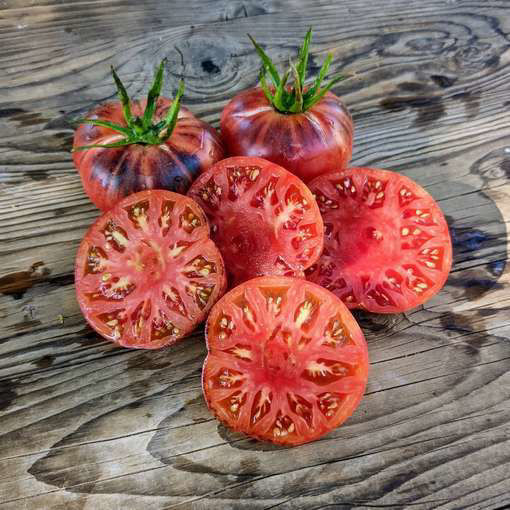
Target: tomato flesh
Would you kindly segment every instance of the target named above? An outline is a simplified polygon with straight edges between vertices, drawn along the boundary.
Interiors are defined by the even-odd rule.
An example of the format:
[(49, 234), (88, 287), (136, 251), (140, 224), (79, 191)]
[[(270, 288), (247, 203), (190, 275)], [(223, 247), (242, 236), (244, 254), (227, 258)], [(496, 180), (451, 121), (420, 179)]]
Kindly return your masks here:
[(234, 157), (221, 161), (200, 176), (187, 193), (202, 206), (211, 224), (212, 238), (220, 250), (233, 283), (238, 283), (253, 277), (269, 274), (277, 274), (302, 277), (304, 270), (316, 261), (322, 249), (323, 237), (323, 226), (318, 207), (309, 189), (296, 177), (281, 167), (260, 158)]
[(149, 190), (128, 196), (96, 221), (86, 234), (78, 250), (75, 267), (75, 278), (77, 298), (86, 320), (102, 336), (125, 347), (154, 349), (173, 343), (190, 332), (202, 321), (213, 304), (224, 292), (226, 283), (224, 267), (220, 253), (210, 238), (207, 220), (201, 208), (189, 198), (172, 192), (160, 190)]
[(212, 309), (207, 322), (206, 331), (208, 353), (203, 372), (203, 388), (206, 401), (217, 418), (231, 428), (256, 438), (280, 444), (294, 445), (314, 440), (343, 423), (356, 409), (364, 392), (368, 371), (367, 347), (361, 330), (344, 304), (334, 295), (325, 289), (302, 279), (277, 276), (268, 276), (249, 280), (227, 293)]
[(351, 116), (342, 102), (337, 96), (329, 92), (315, 105), (305, 112), (289, 114), (281, 113), (274, 109), (265, 96), (261, 88), (253, 88), (238, 94), (225, 107), (221, 116), (221, 133), (228, 153), (234, 156), (254, 156), (264, 158), (280, 165), (296, 175), (306, 183), (316, 177), (336, 168), (347, 166), (352, 154), (353, 126)]
[(319, 261), (307, 270), (307, 279), (323, 286), (336, 294), (351, 308), (360, 308), (379, 313), (392, 313), (401, 312), (415, 307), (429, 299), (443, 287), (451, 267), (452, 249), (447, 223), (438, 205), (428, 193), (411, 179), (389, 171), (367, 168), (353, 168), (320, 176), (309, 184), (315, 195), (324, 221), (325, 234), (324, 249)]

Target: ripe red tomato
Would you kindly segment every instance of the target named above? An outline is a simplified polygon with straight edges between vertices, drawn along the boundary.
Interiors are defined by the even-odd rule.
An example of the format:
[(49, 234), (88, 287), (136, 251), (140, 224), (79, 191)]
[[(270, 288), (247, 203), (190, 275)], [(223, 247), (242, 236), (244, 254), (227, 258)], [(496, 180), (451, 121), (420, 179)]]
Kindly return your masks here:
[(185, 193), (194, 179), (203, 171), (224, 157), (224, 151), (218, 135), (213, 127), (198, 119), (188, 110), (180, 105), (180, 98), (183, 92), (183, 86), (174, 101), (158, 96), (161, 87), (163, 64), (161, 64), (147, 101), (130, 101), (118, 78), (119, 95), (124, 100), (100, 105), (93, 109), (75, 132), (73, 147), (73, 161), (80, 174), (85, 191), (95, 205), (103, 211), (109, 209), (125, 196), (146, 189), (165, 189)]
[[(332, 58), (331, 53), (326, 59), (313, 84), (305, 86), (309, 47), (312, 34), (310, 29), (305, 38), (297, 64), (281, 76), (271, 60), (256, 42), (252, 41), (263, 63), (260, 79), (261, 88), (253, 88), (234, 97), (223, 110), (221, 117), (221, 132), (229, 156), (255, 156), (267, 159), (282, 166), (302, 179), (305, 183), (333, 168), (344, 168), (350, 160), (352, 152), (353, 124), (351, 117), (341, 100), (329, 91), (343, 76), (336, 76), (323, 88), (322, 82), (328, 71)], [(287, 84), (290, 75), (294, 76), (293, 86)], [(266, 83), (266, 73), (271, 77), (272, 85)]]
[(87, 232), (78, 250), (75, 267), (75, 280), (78, 302), (87, 321), (102, 336), (126, 347), (152, 349), (159, 348), (173, 343), (193, 330), (197, 324), (204, 320), (213, 303), (223, 294), (226, 284), (224, 268), (221, 256), (209, 235), (209, 229), (205, 215), (199, 206), (188, 197), (164, 190), (147, 190), (127, 197), (98, 219)]
[(329, 291), (304, 280), (271, 276), (249, 280), (227, 293), (211, 310), (206, 327), (208, 352), (203, 371), (203, 389), (207, 404), (218, 419), (231, 428), (259, 439), (286, 445), (296, 445), (314, 440), (340, 425), (354, 412), (363, 395), (368, 373), (368, 358), (366, 342), (358, 325), (344, 304)]
[(221, 161), (202, 174), (193, 184), (188, 194), (202, 206), (210, 221), (212, 237), (221, 252), (233, 284), (257, 276), (272, 274), (303, 276), (303, 271), (318, 259), (323, 246), (323, 225), (318, 207), (309, 189), (296, 177), (281, 167), (260, 158), (234, 157)]
[(393, 172), (369, 168), (353, 168), (320, 176), (309, 185), (315, 195), (323, 217), (325, 229), (324, 251), (319, 261), (307, 271), (307, 278), (332, 291), (351, 308), (360, 308), (379, 313), (397, 313), (416, 307), (431, 298), (443, 287), (451, 267), (452, 259), (452, 247), (447, 223), (438, 205), (428, 193), (411, 179)]
[(233, 155), (258, 156), (279, 164), (299, 177), (306, 182), (335, 168), (346, 166), (350, 160), (352, 152), (353, 126), (351, 117), (341, 100), (332, 93), (327, 93), (321, 101), (305, 112), (289, 114), (279, 112), (268, 102), (262, 89), (254, 88), (237, 95), (228, 103), (221, 115), (221, 133), (228, 154)]

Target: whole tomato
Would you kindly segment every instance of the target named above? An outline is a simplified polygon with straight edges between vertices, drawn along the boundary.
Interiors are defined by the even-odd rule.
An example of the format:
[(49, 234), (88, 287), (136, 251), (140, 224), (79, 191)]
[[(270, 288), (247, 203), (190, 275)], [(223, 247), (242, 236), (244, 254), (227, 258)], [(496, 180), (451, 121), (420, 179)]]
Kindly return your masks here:
[[(221, 133), (227, 152), (231, 155), (255, 156), (267, 159), (284, 167), (306, 182), (333, 169), (345, 167), (352, 156), (353, 124), (350, 114), (340, 99), (328, 90), (343, 77), (336, 76), (323, 88), (321, 84), (330, 66), (332, 55), (328, 55), (314, 83), (308, 87), (304, 86), (311, 35), (310, 28), (301, 48), (297, 65), (292, 64), (289, 70), (281, 77), (270, 59), (254, 39), (250, 37), (263, 63), (260, 75), (260, 86), (238, 94), (225, 107), (221, 116)], [(286, 85), (291, 74), (295, 77), (293, 86)], [(268, 72), (273, 84), (269, 86), (265, 80)]]
[(124, 197), (132, 193), (147, 189), (164, 189), (184, 193), (199, 174), (224, 157), (224, 151), (218, 135), (213, 127), (195, 117), (188, 109), (180, 106), (180, 100), (185, 88), (181, 80), (178, 92), (174, 100), (160, 97), (165, 60), (158, 69), (146, 101), (132, 101), (112, 67), (113, 76), (117, 86), (120, 101), (97, 105), (81, 123), (75, 133), (73, 147), (73, 161), (80, 174), (85, 191), (95, 205), (103, 211), (108, 210)]

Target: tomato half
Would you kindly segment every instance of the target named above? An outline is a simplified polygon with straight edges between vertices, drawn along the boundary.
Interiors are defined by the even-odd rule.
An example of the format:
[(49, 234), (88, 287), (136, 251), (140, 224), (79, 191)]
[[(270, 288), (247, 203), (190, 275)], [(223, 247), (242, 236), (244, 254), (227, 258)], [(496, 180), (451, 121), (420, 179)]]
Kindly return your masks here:
[[(100, 209), (104, 211), (109, 209), (124, 197), (132, 193), (146, 189), (167, 189), (181, 193), (185, 193), (195, 178), (204, 170), (223, 158), (224, 152), (218, 135), (213, 127), (200, 120), (184, 107), (180, 107), (177, 123), (170, 138), (166, 141), (156, 145), (132, 144), (116, 148), (95, 148), (73, 153), (73, 161), (80, 174), (85, 191), (93, 203)], [(118, 142), (123, 139), (123, 135), (108, 128), (85, 124), (81, 124), (75, 133), (73, 147), (97, 144), (104, 145)], [(126, 127), (120, 101), (98, 106), (88, 114), (88, 118), (112, 122)], [(165, 116), (173, 101), (166, 98), (159, 98), (154, 114), (154, 122), (160, 122)], [(142, 116), (147, 101), (132, 101), (131, 108), (133, 115)]]
[(220, 254), (209, 235), (209, 229), (205, 215), (199, 206), (189, 198), (172, 192), (160, 190), (150, 190), (130, 195), (98, 219), (87, 232), (78, 250), (75, 267), (75, 280), (78, 302), (87, 321), (102, 336), (125, 347), (155, 349), (173, 343), (190, 332), (202, 321), (213, 304), (224, 292), (226, 284), (223, 262)]
[(221, 132), (228, 154), (235, 156), (241, 155), (262, 157), (283, 166), (306, 182), (333, 169), (347, 166), (352, 154), (353, 126), (351, 116), (342, 102), (337, 96), (329, 92), (316, 104), (303, 113), (280, 113), (268, 101), (262, 89), (254, 88), (236, 95), (221, 113)]
[(379, 313), (397, 313), (416, 307), (432, 297), (443, 287), (451, 267), (452, 259), (452, 247), (447, 223), (438, 205), (428, 193), (411, 179), (390, 171), (368, 168), (353, 168), (319, 177), (309, 184), (316, 197), (324, 220), (325, 238), (323, 254), (317, 263), (307, 271), (307, 279), (323, 286), (336, 294), (351, 308), (360, 308)]
[(340, 425), (354, 412), (362, 397), (367, 380), (368, 368), (367, 346), (362, 332), (349, 311), (337, 297), (325, 289), (304, 280), (294, 278), (270, 276), (249, 280), (227, 293), (212, 309), (207, 322), (206, 333), (208, 352), (203, 371), (203, 390), (208, 405), (217, 418), (231, 428), (259, 439), (287, 445), (294, 445), (314, 440)]
[(318, 207), (309, 189), (294, 175), (277, 165), (260, 158), (232, 157), (217, 163), (197, 179), (187, 193), (202, 206), (210, 221), (212, 237), (222, 254), (233, 283), (237, 283), (253, 277), (269, 274), (302, 276), (304, 270), (317, 260), (322, 249), (323, 239), (323, 225)]

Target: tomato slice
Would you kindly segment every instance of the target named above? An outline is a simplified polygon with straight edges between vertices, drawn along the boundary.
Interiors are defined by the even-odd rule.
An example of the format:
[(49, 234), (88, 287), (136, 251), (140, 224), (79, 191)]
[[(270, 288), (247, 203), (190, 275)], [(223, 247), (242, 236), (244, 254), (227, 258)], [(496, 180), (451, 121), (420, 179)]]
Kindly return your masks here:
[(310, 188), (315, 195), (323, 217), (325, 229), (324, 251), (318, 262), (307, 271), (307, 278), (332, 291), (351, 308), (362, 308), (372, 312), (383, 313), (402, 312), (420, 305), (440, 291), (446, 281), (452, 262), (452, 247), (447, 223), (438, 205), (428, 193), (411, 179), (390, 171), (368, 168), (352, 168), (318, 177), (310, 183)]
[(264, 159), (252, 157), (232, 157), (215, 164), (195, 181), (187, 194), (193, 198), (202, 206), (210, 221), (212, 237), (223, 255), (226, 267), (234, 284), (256, 276), (272, 274), (303, 277), (303, 271), (318, 259), (323, 246), (323, 225), (318, 206), (306, 185), (295, 176), (281, 167)]
[(279, 276), (268, 276), (249, 280), (227, 293), (212, 309), (207, 322), (206, 333), (208, 352), (203, 371), (203, 390), (208, 405), (217, 418), (231, 428), (259, 439), (281, 444), (294, 445), (314, 440), (343, 423), (354, 411), (362, 398), (368, 375), (368, 358), (366, 342), (359, 327), (349, 311), (337, 297), (325, 289), (305, 280)]
[(148, 190), (128, 196), (97, 220), (86, 234), (78, 250), (75, 267), (75, 279), (77, 298), (85, 318), (94, 329), (104, 337), (126, 347), (152, 349), (171, 344), (193, 330), (197, 324), (204, 320), (209, 309), (225, 290), (226, 282), (224, 267), (220, 253), (210, 238), (207, 220), (201, 208), (190, 198), (172, 192), (160, 190)]

